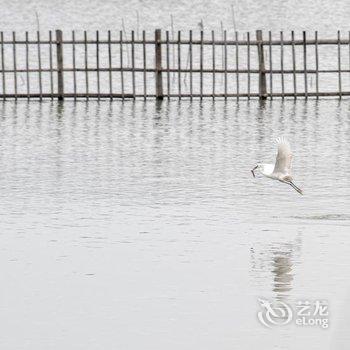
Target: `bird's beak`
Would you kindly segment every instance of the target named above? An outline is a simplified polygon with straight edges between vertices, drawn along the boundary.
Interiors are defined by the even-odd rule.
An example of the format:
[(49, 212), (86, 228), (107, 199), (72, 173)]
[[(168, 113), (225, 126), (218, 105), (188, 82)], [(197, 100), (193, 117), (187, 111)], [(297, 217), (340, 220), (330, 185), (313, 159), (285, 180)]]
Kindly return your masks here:
[(257, 166), (255, 166), (251, 171), (254, 178), (255, 178), (255, 175), (254, 170), (255, 170), (259, 167)]

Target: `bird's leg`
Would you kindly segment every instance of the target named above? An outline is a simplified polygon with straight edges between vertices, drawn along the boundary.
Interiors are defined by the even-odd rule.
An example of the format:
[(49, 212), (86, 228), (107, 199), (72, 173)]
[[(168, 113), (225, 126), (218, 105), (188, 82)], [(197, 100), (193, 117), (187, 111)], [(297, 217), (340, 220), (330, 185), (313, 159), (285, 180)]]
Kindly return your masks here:
[(255, 174), (254, 169), (255, 171), (258, 167), (259, 166), (255, 166), (251, 171), (254, 178), (255, 178)]
[(287, 183), (293, 187), (298, 193), (303, 194), (303, 191), (295, 185), (292, 181), (288, 181)]

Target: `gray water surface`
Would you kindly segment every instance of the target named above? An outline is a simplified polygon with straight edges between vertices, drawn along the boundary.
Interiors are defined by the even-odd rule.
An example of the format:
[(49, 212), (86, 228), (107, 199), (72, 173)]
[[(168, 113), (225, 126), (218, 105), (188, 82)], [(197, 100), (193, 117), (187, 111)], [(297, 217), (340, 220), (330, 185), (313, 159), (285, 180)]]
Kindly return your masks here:
[[(0, 216), (0, 263), (2, 267), (0, 301), (1, 349), (195, 349), (341, 349), (333, 345), (335, 341), (347, 343), (349, 272), (350, 179), (349, 158), (349, 108), (346, 100), (265, 102), (201, 101), (140, 102), (80, 102), (50, 103), (6, 102), (0, 105)], [(267, 329), (257, 321), (258, 297), (294, 303), (299, 300), (328, 300), (330, 314), (330, 328), (285, 326)], [(306, 193), (302, 197), (290, 187), (261, 177), (253, 178), (249, 170), (258, 162), (274, 162), (276, 150), (273, 141), (280, 134), (290, 139), (295, 156), (293, 162), (295, 181)]]
[[(349, 350), (350, 283), (349, 278), (350, 173), (349, 100), (339, 102), (335, 100), (268, 102), (261, 106), (258, 101), (174, 101), (157, 104), (153, 102), (70, 102), (5, 102), (0, 104), (0, 348), (8, 350), (98, 350), (102, 349), (135, 350), (141, 349), (164, 350), (225, 349)], [(5, 39), (11, 40), (13, 30), (22, 40), (27, 29), (32, 40), (39, 28), (44, 39), (50, 30), (63, 29), (64, 38), (70, 38), (71, 30), (86, 31), (91, 39), (99, 29), (102, 37), (110, 29), (114, 38), (121, 29), (123, 19), (126, 32), (145, 30), (152, 36), (155, 28), (172, 31), (171, 18), (173, 14), (174, 31), (191, 29), (199, 36), (199, 22), (203, 19), (205, 36), (214, 29), (218, 38), (225, 28), (231, 39), (236, 28), (240, 33), (250, 31), (253, 38), (256, 29), (271, 30), (274, 36), (295, 29), (297, 39), (305, 29), (309, 39), (318, 29), (320, 38), (336, 38), (337, 29), (345, 37), (349, 28), (349, 0), (308, 1), (233, 1), (236, 27), (233, 23), (231, 3), (223, 0), (203, 1), (122, 1), (14, 0), (2, 2), (2, 28)], [(330, 328), (286, 326), (265, 327), (258, 322), (257, 314), (261, 309), (258, 298), (295, 304), (301, 300), (328, 300)], [(292, 143), (295, 181), (306, 193), (303, 197), (289, 187), (261, 177), (253, 179), (249, 170), (258, 162), (274, 162), (276, 150), (273, 141), (279, 135), (285, 135)], [(326, 57), (320, 61), (320, 68), (337, 68), (337, 51), (319, 47)], [(348, 47), (342, 48), (342, 69), (348, 69)], [(11, 69), (12, 46), (5, 46), (7, 68)], [(342, 74), (343, 92), (349, 85), (349, 75)], [(332, 88), (326, 74), (320, 89)], [(19, 64), (25, 52), (17, 45)], [(18, 80), (19, 89), (24, 89), (24, 76)], [(35, 60), (37, 53), (35, 44), (30, 55)], [(308, 84), (316, 84), (310, 74)], [(315, 62), (308, 57), (308, 68)], [(11, 89), (9, 72), (7, 88)]]

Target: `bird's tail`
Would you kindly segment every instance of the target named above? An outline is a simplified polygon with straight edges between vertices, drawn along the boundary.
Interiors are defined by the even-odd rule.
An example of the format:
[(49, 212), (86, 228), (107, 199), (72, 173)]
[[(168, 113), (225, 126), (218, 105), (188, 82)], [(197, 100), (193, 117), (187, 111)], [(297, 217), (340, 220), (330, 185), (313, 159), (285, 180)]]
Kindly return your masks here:
[(303, 191), (299, 188), (291, 181), (288, 182), (298, 193), (303, 194)]

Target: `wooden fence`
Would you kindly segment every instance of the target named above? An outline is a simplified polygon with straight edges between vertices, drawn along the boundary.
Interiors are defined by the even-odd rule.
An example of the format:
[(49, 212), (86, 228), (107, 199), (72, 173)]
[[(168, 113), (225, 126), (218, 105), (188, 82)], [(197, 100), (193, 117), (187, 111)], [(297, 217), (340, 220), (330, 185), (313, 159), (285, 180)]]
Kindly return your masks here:
[(247, 98), (272, 99), (276, 97), (308, 98), (315, 97), (336, 96), (340, 98), (350, 95), (350, 33), (343, 35), (338, 31), (334, 38), (320, 39), (317, 32), (312, 34), (303, 32), (297, 37), (294, 32), (264, 33), (260, 30), (255, 33), (230, 33), (198, 32), (196, 38), (193, 32), (162, 32), (158, 28), (154, 33), (146, 35), (145, 30), (140, 34), (133, 31), (128, 35), (124, 32), (90, 33), (84, 32), (79, 35), (75, 32), (63, 35), (61, 30), (47, 33), (45, 38), (38, 32), (30, 36), (27, 31), (21, 38), (13, 32), (11, 37), (0, 32), (1, 61), (0, 66), (0, 98), (4, 99), (14, 98), (41, 99), (46, 98), (62, 100), (66, 98), (102, 99), (153, 98), (161, 99), (166, 98)]

